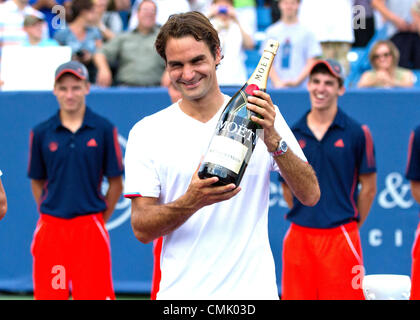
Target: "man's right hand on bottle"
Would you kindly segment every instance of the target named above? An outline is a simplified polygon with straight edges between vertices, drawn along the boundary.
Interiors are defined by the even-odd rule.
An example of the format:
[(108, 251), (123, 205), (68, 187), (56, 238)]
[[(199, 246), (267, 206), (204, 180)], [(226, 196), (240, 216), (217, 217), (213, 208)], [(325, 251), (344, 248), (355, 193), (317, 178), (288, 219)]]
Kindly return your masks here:
[(237, 187), (233, 184), (226, 185), (222, 186), (213, 186), (218, 181), (218, 177), (213, 177), (204, 179), (200, 179), (198, 175), (198, 171), (201, 164), (200, 164), (194, 174), (192, 178), (189, 186), (186, 192), (180, 199), (187, 208), (189, 208), (195, 212), (202, 208), (202, 207), (210, 205), (230, 199), (239, 193), (241, 189), (240, 187)]

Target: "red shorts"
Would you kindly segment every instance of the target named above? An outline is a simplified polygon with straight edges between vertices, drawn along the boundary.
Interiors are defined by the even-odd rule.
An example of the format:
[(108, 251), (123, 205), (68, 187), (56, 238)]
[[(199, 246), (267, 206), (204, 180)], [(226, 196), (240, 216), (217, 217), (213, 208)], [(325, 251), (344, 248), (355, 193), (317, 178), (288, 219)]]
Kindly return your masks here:
[(332, 300), (336, 299), (345, 300), (364, 299), (362, 284), (364, 272), (360, 238), (356, 222), (353, 222), (336, 228), (328, 229), (321, 229), (307, 228), (292, 224), (284, 238), (283, 249), (282, 294), (282, 299), (297, 300)]
[(420, 300), (420, 238), (420, 223), (417, 228), (415, 240), (413, 244), (412, 251), (412, 260), (411, 281), (411, 289), (410, 300)]
[(110, 245), (109, 235), (105, 228), (102, 213), (97, 213), (70, 219), (64, 219), (42, 214), (37, 224), (31, 248), (33, 259), (34, 298), (51, 300), (68, 299), (71, 293), (73, 300), (96, 300), (115, 299), (112, 281)]

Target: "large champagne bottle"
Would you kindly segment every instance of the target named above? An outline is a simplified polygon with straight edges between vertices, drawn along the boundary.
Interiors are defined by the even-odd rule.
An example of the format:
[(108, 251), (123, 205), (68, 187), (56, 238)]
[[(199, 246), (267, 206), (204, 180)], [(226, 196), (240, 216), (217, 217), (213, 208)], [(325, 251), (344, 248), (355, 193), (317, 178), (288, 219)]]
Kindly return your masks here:
[(221, 115), (201, 166), (197, 175), (202, 179), (216, 176), (220, 179), (215, 185), (226, 185), (232, 183), (238, 186), (243, 176), (259, 137), (262, 130), (261, 126), (251, 120), (251, 115), (260, 116), (255, 113), (247, 109), (248, 96), (252, 95), (254, 90), (266, 91), (269, 72), (279, 45), (278, 41), (268, 40), (261, 58), (255, 70), (249, 79), (245, 84), (231, 99), (226, 106)]

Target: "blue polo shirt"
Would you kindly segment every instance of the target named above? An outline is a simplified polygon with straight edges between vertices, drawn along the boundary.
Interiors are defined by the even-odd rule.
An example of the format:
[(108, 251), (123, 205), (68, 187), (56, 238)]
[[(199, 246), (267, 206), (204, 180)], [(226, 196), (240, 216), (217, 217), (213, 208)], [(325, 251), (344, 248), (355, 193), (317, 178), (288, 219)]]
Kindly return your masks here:
[(358, 123), (348, 116), (339, 108), (333, 122), (320, 142), (317, 139), (307, 125), (307, 113), (291, 128), (309, 162), (315, 171), (320, 185), (321, 197), (316, 206), (312, 207), (303, 206), (295, 197), (293, 207), (287, 215), (287, 219), (298, 225), (313, 228), (333, 228), (349, 222), (359, 220), (359, 214), (357, 209), (358, 185), (358, 175), (366, 173), (376, 172), (376, 164), (373, 141), (368, 127)]
[(31, 131), (30, 144), (30, 156), (28, 172), (29, 179), (46, 180), (39, 212), (61, 218), (68, 219), (83, 215), (101, 212), (106, 209), (106, 204), (101, 191), (103, 176), (112, 177), (122, 176), (123, 170), (121, 151), (117, 137), (117, 129), (106, 119), (86, 108), (84, 119), (81, 127), (74, 133), (62, 126), (59, 116), (59, 112), (46, 121), (38, 125)]
[(420, 181), (420, 126), (417, 126), (411, 133), (409, 141), (408, 154), (408, 158), (406, 170), (406, 174), (405, 175), (408, 180)]

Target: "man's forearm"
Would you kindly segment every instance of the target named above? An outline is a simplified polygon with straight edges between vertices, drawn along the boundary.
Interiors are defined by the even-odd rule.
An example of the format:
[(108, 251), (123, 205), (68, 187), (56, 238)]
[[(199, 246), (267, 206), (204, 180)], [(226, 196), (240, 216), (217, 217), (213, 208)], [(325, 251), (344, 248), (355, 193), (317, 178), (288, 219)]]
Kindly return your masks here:
[(281, 171), (282, 176), (296, 198), (303, 204), (307, 206), (314, 206), (320, 200), (320, 190), (317, 177), (312, 167), (309, 163), (305, 162), (298, 157), (290, 149), (286, 153), (274, 158)]
[(94, 54), (92, 59), (97, 69), (104, 70), (110, 70), (109, 64), (108, 64), (106, 56), (102, 53), (99, 52)]
[(45, 184), (45, 180), (33, 180), (35, 179), (31, 180), (31, 188), (34, 199), (38, 206), (40, 204), (42, 195), (42, 191)]
[(115, 178), (110, 178), (108, 179), (109, 183), (109, 187), (105, 198), (107, 204), (107, 208), (103, 214), (104, 222), (108, 221), (114, 211), (116, 204), (117, 204), (122, 192), (123, 188), (122, 178), (120, 177), (113, 177)]
[(145, 197), (136, 198), (132, 200), (132, 228), (137, 239), (144, 243), (147, 243), (153, 240), (169, 233), (175, 230), (185, 222), (197, 211), (206, 206), (216, 203), (228, 200), (235, 196), (241, 191), (241, 187), (237, 187), (233, 184), (222, 186), (214, 186), (218, 179), (215, 177), (204, 179), (200, 179), (197, 174), (200, 165), (198, 167), (192, 178), (191, 182), (186, 192), (177, 199), (172, 202), (165, 204), (159, 204), (157, 198)]
[(156, 198), (148, 198), (136, 199), (132, 201), (132, 208), (131, 223), (133, 231), (137, 239), (144, 243), (148, 243), (175, 230), (191, 217), (196, 211), (192, 208), (187, 208), (183, 203), (182, 196), (181, 198), (170, 203), (159, 205)]
[(376, 194), (367, 193), (362, 190), (358, 197), (357, 206), (359, 214), (359, 224), (358, 222), (359, 227), (363, 224), (367, 217), (370, 211), (375, 195)]
[(376, 173), (370, 173), (366, 174), (359, 175), (359, 183), (361, 184), (361, 188), (358, 196), (357, 203), (357, 207), (359, 214), (359, 221), (358, 225), (359, 227), (363, 224), (367, 217), (369, 213), (375, 197), (376, 196), (377, 188), (376, 181), (377, 177)]
[(376, 10), (386, 19), (391, 21), (394, 17), (396, 15), (392, 13), (387, 7), (384, 0), (372, 0), (372, 7)]

